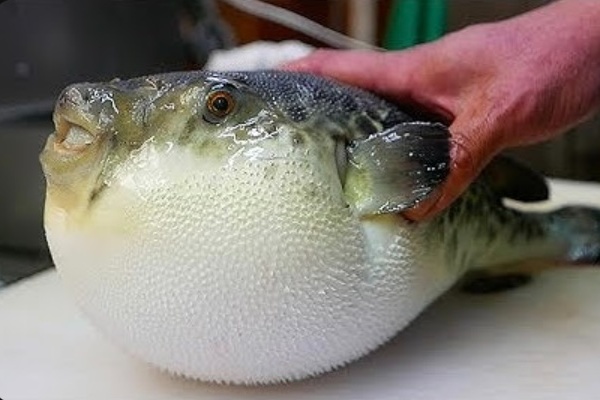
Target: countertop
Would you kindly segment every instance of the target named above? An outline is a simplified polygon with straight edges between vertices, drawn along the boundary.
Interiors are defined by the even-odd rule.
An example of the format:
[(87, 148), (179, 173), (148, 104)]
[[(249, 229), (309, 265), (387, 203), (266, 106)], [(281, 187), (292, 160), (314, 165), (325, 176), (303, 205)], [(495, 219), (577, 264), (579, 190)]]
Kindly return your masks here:
[[(47, 271), (16, 283), (0, 291), (0, 398), (5, 399), (252, 399), (395, 399), (564, 399), (597, 399), (600, 395), (600, 270), (592, 268), (568, 267), (545, 273), (528, 286), (505, 293), (478, 296), (452, 291), (441, 298), (389, 343), (370, 355), (341, 369), (317, 378), (284, 385), (260, 387), (236, 387), (208, 384), (172, 377), (133, 359), (104, 339), (81, 315), (61, 285), (54, 270)], [(570, 202), (600, 206), (600, 185), (563, 181), (552, 181), (554, 204)]]

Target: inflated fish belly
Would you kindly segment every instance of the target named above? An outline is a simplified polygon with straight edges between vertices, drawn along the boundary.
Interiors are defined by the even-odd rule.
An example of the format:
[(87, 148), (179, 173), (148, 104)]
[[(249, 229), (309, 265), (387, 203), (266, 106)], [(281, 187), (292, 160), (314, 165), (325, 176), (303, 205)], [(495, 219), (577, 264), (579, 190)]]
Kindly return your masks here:
[[(139, 357), (159, 367), (184, 376), (211, 381), (254, 384), (299, 379), (327, 371), (355, 359), (384, 343), (469, 270), (488, 270), (529, 260), (544, 261), (598, 262), (600, 219), (594, 210), (568, 208), (549, 214), (524, 214), (502, 207), (502, 196), (535, 201), (548, 195), (542, 180), (507, 161), (497, 161), (454, 206), (435, 220), (418, 224), (405, 221), (399, 213), (424, 199), (446, 176), (449, 166), (450, 137), (444, 125), (413, 119), (393, 105), (366, 92), (312, 76), (286, 72), (266, 71), (249, 73), (175, 73), (100, 84), (78, 84), (67, 87), (58, 100), (54, 116), (56, 132), (50, 136), (41, 158), (47, 181), (45, 224), (50, 249), (59, 273), (93, 323), (115, 342)], [(512, 171), (521, 179), (531, 179), (525, 191), (492, 179), (497, 171)]]

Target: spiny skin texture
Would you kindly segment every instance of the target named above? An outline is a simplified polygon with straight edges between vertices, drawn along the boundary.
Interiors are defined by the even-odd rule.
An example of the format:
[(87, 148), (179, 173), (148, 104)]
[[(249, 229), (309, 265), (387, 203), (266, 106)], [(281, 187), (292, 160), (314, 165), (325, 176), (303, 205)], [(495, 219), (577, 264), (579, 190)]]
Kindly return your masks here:
[[(98, 232), (93, 225), (73, 231), (60, 224), (58, 212), (49, 205), (47, 220), (49, 242), (59, 271), (91, 319), (112, 338), (138, 356), (171, 371), (206, 380), (243, 383), (269, 382), (301, 378), (322, 372), (356, 358), (384, 342), (416, 315), (442, 288), (436, 288), (436, 275), (448, 282), (446, 271), (415, 267), (420, 240), (412, 236), (399, 217), (382, 216), (361, 224), (347, 208), (339, 207), (341, 193), (322, 183), (322, 172), (307, 162), (280, 161), (243, 168), (217, 168), (198, 163), (191, 171), (172, 182), (169, 173), (181, 174), (183, 153), (174, 152), (161, 158), (155, 168), (134, 172), (138, 181), (170, 180), (170, 185), (116, 191), (105, 197), (106, 209), (99, 205), (96, 214), (110, 213), (126, 232)], [(115, 204), (131, 203), (128, 197), (146, 199), (134, 208), (113, 209)], [(268, 171), (276, 164), (276, 173)]]
[[(156, 76), (101, 84), (79, 84), (66, 89), (58, 101), (55, 114), (56, 133), (50, 136), (41, 158), (48, 183), (45, 220), (48, 241), (58, 271), (91, 320), (114, 341), (142, 359), (171, 372), (202, 380), (251, 384), (292, 380), (318, 374), (354, 360), (388, 340), (469, 268), (490, 263), (490, 255), (501, 255), (501, 261), (513, 261), (530, 254), (546, 255), (548, 247), (538, 230), (522, 244), (514, 233), (522, 226), (537, 226), (535, 221), (504, 210), (498, 202), (472, 193), (484, 206), (468, 197), (453, 210), (429, 224), (412, 225), (396, 214), (360, 215), (348, 197), (344, 182), (347, 165), (339, 156), (345, 142), (360, 139), (411, 119), (390, 104), (367, 93), (309, 76), (279, 72), (217, 74), (202, 72)], [(483, 216), (494, 219), (494, 231), (488, 235)], [(470, 244), (458, 252), (457, 237)], [(215, 93), (226, 97), (214, 103)], [(417, 169), (421, 164), (406, 162)]]

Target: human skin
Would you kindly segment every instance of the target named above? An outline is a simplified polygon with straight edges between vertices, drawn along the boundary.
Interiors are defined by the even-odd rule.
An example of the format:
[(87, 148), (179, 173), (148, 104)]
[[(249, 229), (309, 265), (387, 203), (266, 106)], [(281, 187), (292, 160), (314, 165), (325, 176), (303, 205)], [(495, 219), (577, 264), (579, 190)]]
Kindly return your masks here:
[(286, 69), (321, 74), (372, 91), (405, 106), (418, 107), (436, 115), (449, 124), (452, 138), (450, 175), (434, 195), (404, 215), (411, 220), (423, 220), (432, 217), (450, 205), (477, 176), (489, 161), (504, 149), (543, 141), (559, 135), (600, 109), (600, 0), (561, 0), (505, 21), (470, 26), (433, 42), (402, 51), (384, 52), (318, 50), (306, 57), (282, 67)]

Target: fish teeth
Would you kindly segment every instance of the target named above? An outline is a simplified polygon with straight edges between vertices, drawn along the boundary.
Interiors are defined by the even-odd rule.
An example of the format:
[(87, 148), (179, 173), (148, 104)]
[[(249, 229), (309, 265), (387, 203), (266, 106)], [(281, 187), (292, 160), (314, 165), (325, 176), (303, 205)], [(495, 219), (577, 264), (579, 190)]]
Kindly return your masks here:
[(64, 143), (70, 146), (86, 146), (92, 143), (94, 139), (94, 135), (80, 126), (76, 125), (72, 125), (69, 129), (65, 138)]

